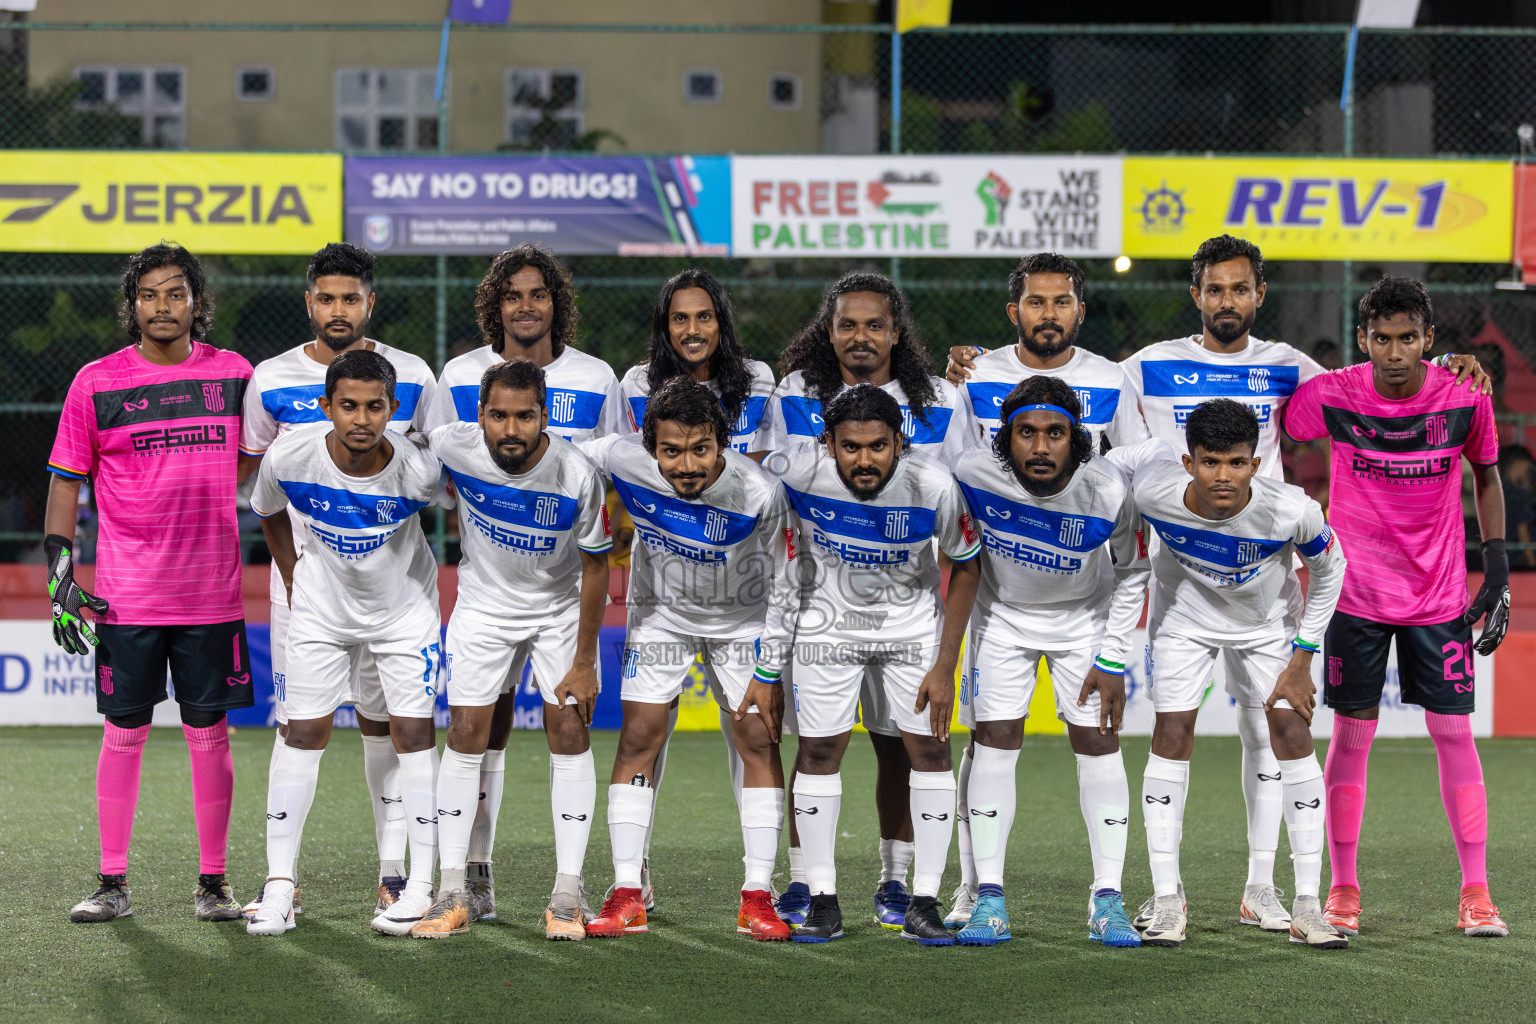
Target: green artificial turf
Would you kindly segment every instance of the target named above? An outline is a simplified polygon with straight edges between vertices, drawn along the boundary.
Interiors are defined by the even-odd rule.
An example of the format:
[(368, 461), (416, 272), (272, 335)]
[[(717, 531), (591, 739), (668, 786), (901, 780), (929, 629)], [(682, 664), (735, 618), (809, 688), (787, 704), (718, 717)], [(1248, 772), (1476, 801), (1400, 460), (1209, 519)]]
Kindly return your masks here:
[[(300, 872), (305, 914), (285, 938), (252, 939), (239, 924), (199, 924), (190, 912), (197, 865), (186, 751), (179, 730), (156, 730), (148, 744), (130, 870), (135, 916), (107, 925), (71, 925), (66, 911), (93, 888), (97, 844), (93, 781), (100, 733), (92, 728), (0, 728), (0, 1021), (402, 1020), (807, 1021), (1346, 1021), (1531, 1020), (1536, 1006), (1536, 741), (1481, 742), (1490, 800), (1492, 889), (1514, 931), (1508, 940), (1472, 940), (1454, 930), (1459, 879), (1428, 740), (1376, 743), (1360, 859), (1366, 930), (1346, 952), (1312, 951), (1235, 923), (1247, 858), (1236, 739), (1199, 741), (1182, 847), (1191, 934), (1183, 949), (1105, 950), (1085, 938), (1088, 856), (1071, 755), (1063, 738), (1030, 737), (1019, 762), (1019, 811), (1009, 848), (1008, 891), (1015, 940), (995, 948), (921, 948), (873, 925), (870, 898), (878, 871), (871, 749), (857, 738), (845, 763), (839, 872), (847, 938), (824, 946), (753, 943), (733, 931), (743, 852), (719, 736), (681, 733), (673, 742), (651, 856), (659, 904), (649, 935), (574, 943), (545, 942), (539, 923), (554, 871), (544, 737), (518, 732), (508, 752), (506, 793), (495, 854), (499, 921), (438, 943), (384, 938), (367, 929), (377, 871), (357, 734), (339, 732), (324, 760), (319, 792), (305, 830)], [(271, 732), (246, 729), (233, 738), (237, 778), (229, 873), (238, 898), (250, 897), (264, 875), (264, 796)], [(602, 786), (587, 864), (595, 900), (611, 878)], [(1132, 912), (1149, 889), (1143, 830), (1134, 812), (1125, 887)], [(1125, 743), (1134, 802), (1147, 749), (1145, 738)], [(594, 736), (600, 780), (611, 763), (615, 734)], [(1290, 889), (1283, 838), (1277, 880)], [(953, 851), (945, 890), (959, 880)]]

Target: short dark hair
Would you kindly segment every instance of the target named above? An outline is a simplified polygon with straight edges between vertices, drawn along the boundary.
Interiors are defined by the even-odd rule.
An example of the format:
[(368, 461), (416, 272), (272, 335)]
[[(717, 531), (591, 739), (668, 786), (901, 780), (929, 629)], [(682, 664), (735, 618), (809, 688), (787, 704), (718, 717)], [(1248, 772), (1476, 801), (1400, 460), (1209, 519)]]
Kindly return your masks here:
[(537, 404), (542, 408), (546, 403), (546, 377), (543, 369), (529, 359), (520, 358), (501, 362), (488, 368), (482, 376), (479, 394), (479, 405), (483, 408), (487, 402), (492, 388), (497, 385), (513, 390), (529, 390), (535, 393)]
[(366, 290), (372, 290), (377, 261), (375, 256), (365, 248), (344, 242), (334, 242), (328, 244), (313, 254), (309, 261), (306, 276), (307, 285), (312, 288), (321, 276), (345, 276), (359, 279)]
[(502, 295), (510, 278), (522, 268), (531, 266), (539, 271), (554, 304), (550, 334), (552, 354), (555, 358), (562, 354), (566, 346), (574, 343), (579, 316), (576, 290), (569, 270), (549, 251), (531, 243), (523, 243), (494, 257), (476, 291), (474, 304), (477, 322), (482, 336), (495, 352), (501, 354), (505, 340), (500, 311)]
[(1226, 453), (1242, 445), (1248, 446), (1251, 454), (1256, 454), (1260, 435), (1258, 417), (1251, 408), (1232, 399), (1218, 398), (1198, 404), (1186, 420), (1186, 441), (1189, 454), (1193, 456), (1198, 446), (1211, 453)]
[(1071, 453), (1074, 469), (1091, 459), (1095, 453), (1092, 435), (1081, 423), (1081, 403), (1076, 391), (1062, 379), (1047, 375), (1034, 375), (1023, 380), (1006, 396), (999, 412), (1000, 426), (992, 441), (993, 454), (1000, 464), (1011, 473), (1017, 473), (1017, 467), (1013, 460), (1011, 446), (1011, 416), (1023, 406), (1041, 404), (1057, 406), (1066, 410), (1073, 417)]
[(142, 337), (135, 313), (135, 306), (139, 282), (143, 275), (161, 267), (174, 266), (180, 269), (195, 304), (190, 332), (193, 339), (201, 341), (206, 339), (212, 327), (215, 303), (207, 291), (206, 275), (198, 259), (182, 246), (162, 241), (146, 248), (129, 257), (122, 274), (123, 302), (119, 312), (119, 322), (133, 341), (138, 342)]
[(824, 431), (818, 440), (835, 439), (835, 428), (846, 422), (880, 421), (889, 426), (896, 437), (898, 447), (904, 450), (908, 443), (903, 428), (903, 417), (901, 407), (894, 397), (876, 385), (864, 382), (845, 389), (824, 406), (822, 412)]
[(1194, 254), (1191, 266), (1192, 283), (1197, 290), (1202, 287), (1203, 274), (1212, 265), (1241, 258), (1248, 259), (1254, 273), (1256, 286), (1264, 283), (1264, 260), (1260, 249), (1252, 242), (1225, 233), (1208, 239), (1201, 244)]
[(332, 399), (338, 382), (343, 379), (383, 382), (387, 398), (393, 399), (395, 395), (396, 373), (391, 363), (377, 352), (364, 349), (356, 349), (343, 352), (332, 361), (326, 372), (324, 394), (328, 401)]
[(1433, 325), (1433, 307), (1425, 284), (1412, 278), (1391, 275), (1380, 278), (1361, 298), (1358, 306), (1359, 326), (1364, 329), (1371, 320), (1386, 318), (1402, 313), (1419, 319), (1422, 326), (1427, 329)]
[(1031, 274), (1052, 273), (1066, 275), (1071, 281), (1073, 290), (1080, 303), (1084, 299), (1085, 276), (1081, 267), (1073, 260), (1057, 253), (1041, 252), (1024, 257), (1009, 274), (1008, 283), (1010, 302), (1017, 303), (1022, 295), (1027, 276)]
[(686, 427), (710, 426), (721, 449), (728, 447), (730, 436), (724, 411), (719, 400), (709, 388), (685, 374), (669, 380), (649, 396), (642, 424), (642, 441), (647, 452), (655, 455), (657, 424), (662, 421), (674, 421)]
[(653, 305), (650, 345), (646, 364), (647, 384), (654, 392), (665, 382), (687, 372), (672, 346), (669, 327), (670, 305), (678, 291), (694, 288), (701, 289), (709, 296), (719, 331), (718, 345), (711, 359), (711, 379), (721, 392), (719, 400), (729, 423), (737, 423), (751, 396), (753, 380), (748, 353), (739, 338), (732, 300), (724, 287), (710, 271), (695, 267), (683, 270), (664, 282)]

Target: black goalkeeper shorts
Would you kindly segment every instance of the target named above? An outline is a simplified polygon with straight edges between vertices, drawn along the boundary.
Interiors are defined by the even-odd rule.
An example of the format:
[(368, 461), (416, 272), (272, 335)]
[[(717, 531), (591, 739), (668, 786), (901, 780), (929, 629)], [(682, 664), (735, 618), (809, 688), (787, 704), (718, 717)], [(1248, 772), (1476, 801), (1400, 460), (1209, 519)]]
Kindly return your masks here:
[(99, 641), (95, 653), (98, 712), (108, 716), (123, 717), (148, 710), (167, 699), (167, 674), (173, 683), (177, 702), (186, 708), (208, 711), (224, 711), (254, 706), (251, 666), (244, 619), (223, 623), (183, 626), (99, 624), (94, 627)]
[(1325, 637), (1324, 705), (1341, 710), (1356, 710), (1379, 706), (1385, 684), (1389, 645), (1396, 639), (1398, 670), (1402, 700), (1438, 714), (1465, 715), (1474, 711), (1475, 688), (1471, 627), (1457, 619), (1438, 625), (1407, 626), (1380, 623), (1335, 611)]

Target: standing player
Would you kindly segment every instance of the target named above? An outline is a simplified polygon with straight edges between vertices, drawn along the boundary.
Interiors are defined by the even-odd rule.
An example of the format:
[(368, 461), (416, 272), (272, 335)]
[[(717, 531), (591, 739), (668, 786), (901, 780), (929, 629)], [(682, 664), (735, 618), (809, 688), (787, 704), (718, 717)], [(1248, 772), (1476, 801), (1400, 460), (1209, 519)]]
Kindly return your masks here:
[(641, 869), (654, 812), (656, 759), (668, 736), (670, 708), (697, 659), (720, 706), (733, 709), (733, 741), (744, 765), (739, 807), (746, 857), (737, 931), (756, 940), (787, 940), (790, 930), (776, 915), (770, 894), (772, 870), (782, 824), (785, 791), (778, 744), (783, 698), (777, 675), (754, 674), (759, 637), (783, 636), (791, 610), (770, 598), (789, 592), (774, 582), (788, 573), (794, 546), (782, 490), (750, 459), (726, 447), (727, 419), (715, 393), (683, 375), (665, 383), (652, 394), (644, 415), (642, 436), (609, 437), (586, 443), (585, 449), (610, 476), (635, 524), (622, 687), (623, 719), (609, 792), (608, 813), (615, 877), (613, 891), (586, 934), (611, 938), (649, 930), (641, 889)]
[[(107, 717), (96, 779), (101, 859), (98, 890), (71, 909), (72, 922), (104, 922), (132, 914), (126, 861), (139, 793), (142, 755), (155, 705), (166, 699), (167, 669), (172, 677), (190, 758), (200, 864), (193, 908), (199, 921), (236, 920), (240, 909), (225, 879), (227, 839), (234, 780), (225, 711), (254, 704), (243, 612), (235, 489), (245, 463), (237, 449), (239, 408), (252, 371), (244, 357), (206, 344), (214, 309), (200, 262), (182, 247), (161, 243), (133, 255), (125, 266), (120, 318), (133, 344), (81, 368), (68, 391), (49, 465), (52, 476), (44, 523), (55, 641), (69, 653), (82, 656), (96, 647), (97, 711)], [(80, 484), (88, 477), (96, 492), (100, 528), (94, 597), (73, 579), (72, 552)], [(96, 615), (95, 633), (80, 614), (83, 606)]]
[[(1424, 284), (1404, 277), (1384, 277), (1359, 300), (1358, 345), (1370, 362), (1324, 375), (1300, 388), (1285, 411), (1285, 431), (1298, 441), (1327, 436), (1333, 441), (1330, 517), (1349, 551), (1351, 565), (1326, 640), (1327, 669), (1324, 702), (1336, 711), (1326, 766), (1332, 884), (1325, 915), (1342, 932), (1358, 934), (1361, 905), (1355, 858), (1364, 807), (1367, 761), (1376, 726), (1389, 646), (1395, 638), (1403, 701), (1422, 706), (1439, 763), (1441, 793), (1459, 859), (1462, 878), (1458, 927), (1471, 936), (1507, 936), (1508, 930), (1491, 900), (1486, 875), (1487, 805), (1482, 770), (1468, 719), (1475, 706), (1473, 652), (1490, 655), (1507, 629), (1509, 569), (1504, 540), (1505, 518), (1492, 405), (1488, 396), (1468, 393), (1448, 371), (1423, 362), (1434, 340), (1433, 309)], [(1486, 579), (1474, 600), (1467, 606), (1460, 466), (1463, 455), (1471, 462)], [(1474, 647), (1470, 626), (1486, 613), (1486, 627)]]
[[(1078, 768), (1080, 806), (1087, 827), (1093, 870), (1088, 919), (1089, 937), (1108, 946), (1140, 946), (1140, 939), (1126, 915), (1121, 890), (1129, 807), (1128, 783), (1117, 735), (1125, 702), (1124, 665), (1145, 598), (1148, 576), (1140, 517), (1122, 471), (1096, 457), (1075, 389), (1053, 376), (1031, 376), (1012, 388), (998, 412), (1005, 426), (986, 447), (968, 450), (953, 470), (983, 535), (980, 587), (972, 618), (961, 696), (961, 721), (972, 730), (968, 791), (960, 800), (967, 811), (981, 897), (957, 939), (966, 945), (992, 945), (1011, 938), (1003, 893), (1004, 856), (1016, 806), (1016, 766), (1041, 657), (1045, 659)], [(1137, 452), (1141, 445), (1115, 451)]]
[[(349, 699), (359, 659), (366, 650), (377, 666), (398, 761), (410, 847), (410, 874), (400, 897), (374, 919), (373, 928), (387, 934), (406, 935), (430, 905), (436, 854), (435, 798), (437, 759), (432, 715), (441, 649), (435, 561), (415, 513), (440, 498), (438, 460), (387, 426), (396, 411), (394, 369), (379, 353), (361, 350), (341, 354), (328, 368), (321, 408), (330, 421), (291, 430), (275, 441), (263, 460), (251, 501), (282, 577), (292, 613), (289, 636), (291, 668), (284, 685), (290, 728), (271, 766), (267, 799), (268, 874), (264, 897), (246, 926), (251, 935), (278, 935), (293, 927), (294, 866), (336, 708)], [(285, 507), (294, 509), (309, 537), (300, 558)]]
[[(951, 837), (955, 794), (948, 740), (956, 663), (977, 587), (979, 546), (958, 487), (946, 469), (919, 456), (904, 457), (903, 416), (895, 397), (871, 383), (847, 388), (823, 408), (826, 433), (822, 444), (806, 444), (771, 454), (764, 466), (781, 478), (812, 561), (814, 579), (797, 586), (800, 610), (790, 634), (794, 640), (793, 685), (800, 738), (795, 770), (795, 810), (804, 820), (801, 836), (811, 901), (793, 941), (819, 943), (842, 936), (842, 919), (836, 893), (835, 845), (842, 790), (840, 763), (849, 741), (864, 678), (884, 689), (910, 760), (909, 788), (915, 850), (913, 888), (901, 935), (926, 945), (954, 945), (955, 939), (942, 922), (936, 901)], [(785, 644), (764, 642), (763, 671), (771, 675), (782, 669)], [(953, 560), (947, 599), (942, 601), (936, 547)]]
[[(1309, 669), (1342, 587), (1345, 560), (1319, 506), (1299, 488), (1258, 476), (1260, 426), (1255, 412), (1238, 402), (1217, 398), (1196, 406), (1187, 419), (1183, 466), (1163, 457), (1148, 460), (1135, 470), (1135, 504), (1161, 541), (1152, 558), (1156, 595), (1151, 604), (1152, 669), (1150, 691), (1156, 715), (1149, 760), (1143, 779), (1143, 806), (1154, 892), (1135, 922), (1148, 945), (1178, 946), (1186, 939), (1187, 907), (1178, 865), (1196, 718), (1218, 654), (1225, 654), (1229, 685), (1242, 706), (1263, 706), (1278, 764), (1295, 878), (1295, 895), (1288, 928), (1292, 941), (1323, 948), (1341, 948), (1349, 941), (1323, 919), (1319, 893), (1325, 812), (1323, 779), (1309, 731), (1315, 700)], [(1296, 630), (1300, 585), (1292, 566), (1294, 549), (1310, 570), (1304, 610)]]
[[(348, 243), (330, 243), (311, 256), (306, 275), (305, 307), (315, 338), (257, 365), (244, 404), (240, 444), (244, 455), (261, 457), (279, 435), (300, 425), (326, 421), (321, 406), (327, 368), (344, 352), (367, 350), (383, 356), (395, 368), (398, 405), (390, 424), (399, 433), (421, 428), (435, 389), (435, 379), (424, 359), (366, 337), (377, 296), (373, 288), (377, 260), (368, 250)], [(396, 754), (389, 733), (388, 714), (370, 657), (362, 657), (354, 696), (364, 752), (364, 773), (375, 824), (379, 866), (378, 905), (380, 912), (396, 900), (405, 883), (406, 827)], [(273, 562), (270, 573), (272, 670), (276, 692), (283, 693), (287, 670), (290, 611), (281, 575)], [(281, 698), (275, 708), (278, 727), (274, 742), (273, 758), (284, 742), (287, 716)], [(302, 551), (306, 536), (296, 512), (289, 511), (297, 550)], [(243, 909), (249, 917), (261, 901), (260, 893)]]
[(555, 888), (543, 919), (547, 939), (585, 938), (581, 876), (595, 800), (596, 775), (587, 732), (598, 689), (597, 643), (607, 597), (609, 533), (602, 476), (574, 446), (549, 432), (544, 372), (530, 360), (518, 359), (491, 366), (482, 379), (478, 424), (452, 423), (433, 430), (429, 448), (446, 465), (458, 497), (464, 558), (460, 568), (458, 598), (447, 632), (448, 696), (452, 718), (439, 776), (437, 810), (441, 875), (438, 901), (412, 930), (414, 938), (435, 938), (463, 932), (482, 911), (465, 885), (467, 857), (480, 794), (481, 766), (500, 694), (516, 688), (529, 661), (544, 700), (544, 725), (550, 750), (550, 781), (557, 868)]
[[(573, 347), (579, 318), (577, 295), (569, 270), (549, 252), (533, 244), (523, 244), (495, 256), (476, 290), (475, 311), (484, 346), (447, 362), (426, 417), (428, 431), (455, 422), (477, 424), (482, 384), (486, 371), (506, 360), (527, 359), (543, 369), (551, 434), (575, 442), (631, 430), (615, 374), (606, 362)], [(477, 921), (496, 918), (492, 857), (505, 780), (505, 751), (511, 734), (516, 695), (516, 686), (498, 698), (481, 765), (479, 800), (468, 850), (468, 889), (479, 901)], [(554, 685), (555, 680), (535, 680), (542, 686)]]
[[(784, 376), (768, 407), (769, 430), (776, 444), (817, 442), (823, 431), (822, 407), (847, 387), (869, 382), (897, 400), (910, 451), (949, 466), (965, 447), (955, 411), (955, 388), (932, 373), (906, 296), (891, 280), (880, 274), (859, 272), (846, 275), (825, 291), (818, 314), (793, 338), (778, 365)], [(866, 675), (860, 694), (861, 716), (877, 755), (876, 805), (879, 816), (881, 872), (874, 899), (877, 921), (890, 929), (902, 928), (909, 901), (905, 880), (914, 855), (907, 783), (911, 768), (898, 728), (886, 703), (884, 690)], [(810, 896), (794, 815), (789, 818), (791, 883), (778, 901), (779, 913), (791, 924), (802, 923)], [(784, 731), (792, 731), (792, 715)]]
[(674, 377), (687, 376), (706, 385), (718, 397), (731, 427), (728, 447), (737, 452), (761, 454), (775, 445), (764, 416), (776, 382), (767, 364), (749, 358), (738, 336), (733, 307), (728, 294), (714, 276), (703, 269), (688, 269), (665, 281), (653, 307), (651, 342), (647, 361), (631, 368), (619, 383), (634, 425), (643, 424), (648, 397)]

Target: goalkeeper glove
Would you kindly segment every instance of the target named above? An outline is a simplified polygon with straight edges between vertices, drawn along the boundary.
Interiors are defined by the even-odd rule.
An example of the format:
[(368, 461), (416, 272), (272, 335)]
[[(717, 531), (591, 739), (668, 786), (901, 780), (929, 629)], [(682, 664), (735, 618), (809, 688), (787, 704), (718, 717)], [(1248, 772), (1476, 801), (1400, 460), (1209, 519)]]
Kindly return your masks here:
[(1473, 647), (1478, 654), (1489, 655), (1500, 645), (1507, 630), (1510, 601), (1509, 580), (1509, 565), (1504, 539), (1486, 541), (1482, 546), (1484, 573), (1483, 584), (1462, 619), (1461, 626), (1469, 626), (1486, 614), (1484, 630)]
[(45, 550), (49, 568), (48, 589), (52, 605), (53, 635), (55, 642), (67, 652), (77, 655), (85, 655), (98, 641), (88, 622), (79, 613), (82, 605), (99, 615), (109, 610), (107, 602), (84, 591), (73, 579), (71, 553), (68, 540), (57, 535), (48, 535), (45, 540)]

